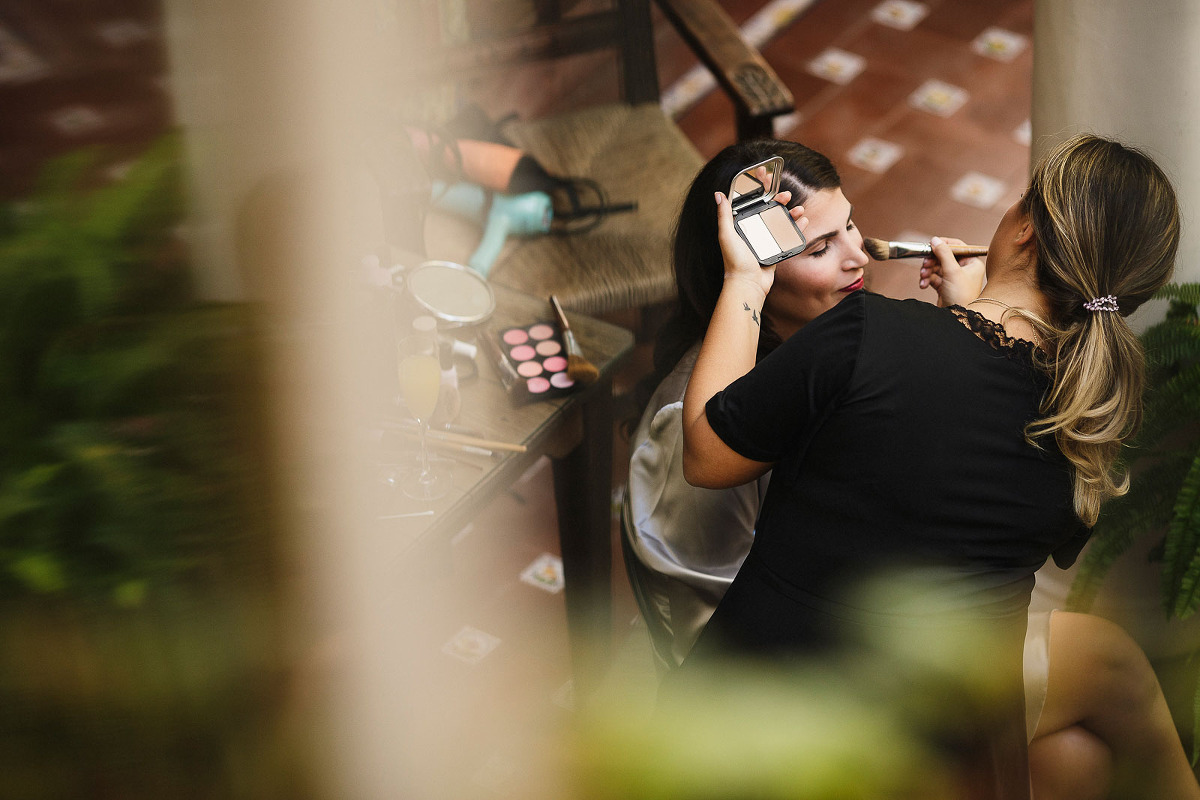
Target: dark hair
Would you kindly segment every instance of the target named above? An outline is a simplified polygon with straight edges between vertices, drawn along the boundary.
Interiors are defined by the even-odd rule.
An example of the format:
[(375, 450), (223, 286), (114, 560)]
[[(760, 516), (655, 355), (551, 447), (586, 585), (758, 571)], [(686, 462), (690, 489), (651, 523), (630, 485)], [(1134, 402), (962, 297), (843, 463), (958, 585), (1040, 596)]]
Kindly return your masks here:
[[(679, 213), (674, 234), (673, 263), (676, 278), (677, 300), (673, 313), (658, 334), (655, 344), (652, 373), (639, 383), (635, 397), (638, 414), (642, 411), (657, 385), (667, 376), (689, 348), (703, 337), (720, 293), (724, 277), (724, 264), (717, 238), (717, 218), (714, 194), (718, 191), (728, 194), (732, 179), (742, 170), (778, 154), (784, 161), (780, 190), (792, 191), (789, 207), (802, 204), (816, 191), (841, 187), (841, 177), (827, 156), (795, 142), (770, 139), (757, 139), (728, 146), (711, 159), (699, 172), (688, 190)], [(779, 344), (781, 339), (764, 318), (759, 341), (759, 358)]]

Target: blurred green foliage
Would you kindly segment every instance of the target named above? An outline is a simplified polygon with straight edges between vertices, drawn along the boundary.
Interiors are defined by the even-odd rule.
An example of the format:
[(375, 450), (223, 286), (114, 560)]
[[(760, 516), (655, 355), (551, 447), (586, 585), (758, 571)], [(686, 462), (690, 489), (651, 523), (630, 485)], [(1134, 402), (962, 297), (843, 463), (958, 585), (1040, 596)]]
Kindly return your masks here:
[(184, 173), (180, 142), (173, 134), (155, 144), (132, 164), (114, 173), (110, 153), (83, 150), (51, 164), (32, 196), (0, 207), (0, 709), (0, 798), (302, 798), (311, 796), (305, 768), (305, 731), (288, 702), (295, 685), (285, 651), (278, 550), (272, 534), (258, 353), (250, 305), (205, 303), (195, 296), (184, 231)]
[(0, 597), (58, 595), (135, 607), (161, 587), (213, 577), (234, 566), (230, 554), (255, 518), (251, 351), (246, 308), (198, 303), (193, 295), (185, 246), (178, 232), (183, 219), (183, 180), (178, 139), (168, 136), (114, 178), (100, 169), (100, 152), (80, 151), (51, 164), (34, 195), (0, 212)]

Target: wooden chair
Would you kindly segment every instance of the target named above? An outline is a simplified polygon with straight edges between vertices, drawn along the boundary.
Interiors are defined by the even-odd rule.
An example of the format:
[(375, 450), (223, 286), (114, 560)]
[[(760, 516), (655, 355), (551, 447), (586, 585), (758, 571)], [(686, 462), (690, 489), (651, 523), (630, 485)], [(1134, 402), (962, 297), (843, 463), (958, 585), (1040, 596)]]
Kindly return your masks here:
[[(701, 155), (660, 107), (650, 0), (613, 0), (608, 9), (565, 14), (557, 1), (535, 0), (535, 24), (519, 33), (443, 50), (436, 69), (443, 75), (468, 76), (479, 71), (606, 48), (614, 48), (619, 62), (620, 101), (530, 120), (511, 120), (502, 126), (504, 137), (531, 155), (552, 174), (596, 180), (612, 202), (637, 202), (636, 211), (610, 214), (593, 230), (581, 234), (539, 236), (509, 240), (489, 273), (489, 280), (539, 296), (557, 295), (566, 308), (596, 315), (661, 305), (676, 297), (669, 242), (683, 194), (703, 163)], [(757, 51), (745, 41), (736, 25), (713, 0), (657, 0), (657, 4), (732, 101), (738, 139), (772, 135), (772, 119), (794, 109), (793, 97)], [(463, 232), (425, 236), (428, 256), (464, 261)]]

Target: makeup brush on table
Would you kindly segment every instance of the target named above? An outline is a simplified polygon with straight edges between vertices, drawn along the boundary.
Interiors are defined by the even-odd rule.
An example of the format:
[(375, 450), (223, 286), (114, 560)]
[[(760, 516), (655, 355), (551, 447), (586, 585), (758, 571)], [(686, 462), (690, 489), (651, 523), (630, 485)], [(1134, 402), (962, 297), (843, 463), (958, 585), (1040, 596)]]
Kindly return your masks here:
[(549, 298), (562, 329), (564, 342), (567, 352), (567, 374), (574, 381), (585, 385), (594, 382), (599, 376), (599, 371), (593, 364), (584, 357), (571, 329), (565, 314), (556, 296), (552, 294)]
[[(864, 238), (864, 249), (875, 260), (880, 261), (894, 259), (918, 257), (922, 258), (932, 255), (933, 249), (929, 243), (890, 241), (872, 238)], [(985, 256), (988, 251), (988, 246), (972, 245), (950, 245), (952, 252), (956, 257)]]

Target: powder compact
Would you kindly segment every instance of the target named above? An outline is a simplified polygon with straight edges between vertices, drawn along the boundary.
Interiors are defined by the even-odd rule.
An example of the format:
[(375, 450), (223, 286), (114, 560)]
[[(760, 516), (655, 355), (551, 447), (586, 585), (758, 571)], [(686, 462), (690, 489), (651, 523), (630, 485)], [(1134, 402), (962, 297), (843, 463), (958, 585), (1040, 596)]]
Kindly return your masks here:
[(435, 260), (425, 262), (407, 272), (405, 278), (408, 293), (423, 310), (439, 320), (439, 327), (454, 327), (475, 324), (487, 319), (495, 309), (495, 297), (485, 278), (466, 266), (452, 262)]
[(805, 237), (785, 206), (774, 199), (779, 190), (784, 163), (781, 157), (774, 156), (742, 171), (733, 179), (729, 196), (735, 229), (750, 248), (761, 265), (770, 266), (801, 252), (807, 244)]
[(491, 330), (483, 332), (480, 337), (500, 376), (502, 382), (515, 402), (522, 403), (536, 400), (566, 396), (575, 388), (575, 383), (567, 373), (567, 354), (559, 327), (555, 323), (540, 321), (527, 326), (514, 326), (497, 331)]

